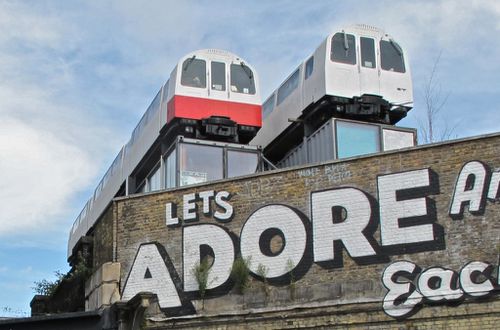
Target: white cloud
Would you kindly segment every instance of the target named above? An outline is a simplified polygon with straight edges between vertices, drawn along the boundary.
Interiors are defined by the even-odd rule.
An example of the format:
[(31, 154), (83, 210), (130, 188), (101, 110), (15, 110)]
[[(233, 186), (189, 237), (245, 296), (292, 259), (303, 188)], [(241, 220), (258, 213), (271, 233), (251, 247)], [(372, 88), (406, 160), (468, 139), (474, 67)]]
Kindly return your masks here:
[[(28, 235), (37, 232), (54, 230), (57, 224), (65, 223), (66, 232), (76, 212), (69, 207), (76, 193), (90, 186), (103, 160), (95, 161), (93, 157), (109, 152), (109, 147), (99, 143), (109, 132), (109, 128), (103, 128), (97, 120), (84, 111), (88, 108), (71, 99), (77, 80), (71, 64), (61, 57), (67, 50), (69, 44), (64, 37), (71, 29), (55, 16), (34, 11), (31, 7), (13, 2), (0, 2), (0, 56), (0, 156), (0, 173), (2, 184), (0, 192), (0, 236), (19, 234)], [(116, 140), (112, 135), (107, 141)]]
[(2, 184), (5, 188), (0, 191), (0, 199), (2, 203), (2, 209), (0, 223), (0, 234), (7, 234), (19, 231), (32, 231), (50, 227), (53, 218), (61, 214), (65, 209), (74, 190), (85, 185), (88, 180), (95, 174), (95, 168), (88, 166), (91, 162), (87, 153), (75, 146), (62, 141), (50, 131), (44, 131), (31, 126), (24, 122), (14, 119), (10, 119), (3, 117), (2, 122), (3, 128), (0, 143), (0, 153), (2, 157), (0, 161), (0, 173), (2, 173)]

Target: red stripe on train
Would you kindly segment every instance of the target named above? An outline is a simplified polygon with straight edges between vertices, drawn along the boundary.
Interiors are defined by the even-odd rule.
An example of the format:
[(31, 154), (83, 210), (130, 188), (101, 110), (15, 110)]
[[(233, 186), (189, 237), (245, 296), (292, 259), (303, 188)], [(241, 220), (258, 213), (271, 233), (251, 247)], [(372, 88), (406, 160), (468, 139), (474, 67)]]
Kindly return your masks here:
[(182, 96), (176, 95), (168, 102), (167, 109), (167, 122), (170, 122), (174, 118), (184, 118), (200, 120), (212, 116), (225, 116), (236, 122), (240, 125), (244, 125), (257, 127), (261, 127), (262, 123), (262, 114), (261, 105), (255, 105), (244, 103), (216, 100), (205, 98)]

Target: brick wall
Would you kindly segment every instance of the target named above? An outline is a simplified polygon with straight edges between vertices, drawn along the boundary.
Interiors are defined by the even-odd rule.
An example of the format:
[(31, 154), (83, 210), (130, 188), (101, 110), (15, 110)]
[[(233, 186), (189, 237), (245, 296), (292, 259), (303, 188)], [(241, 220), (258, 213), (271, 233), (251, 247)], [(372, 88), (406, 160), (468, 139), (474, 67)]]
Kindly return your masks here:
[[(128, 299), (139, 291), (156, 290), (164, 313), (171, 318), (180, 314), (205, 315), (179, 320), (161, 318), (161, 322), (150, 321), (149, 327), (161, 329), (173, 324), (197, 328), (229, 324), (243, 328), (253, 321), (271, 328), (334, 326), (382, 328), (424, 328), (469, 327), (492, 328), (500, 317), (498, 293), (498, 263), (500, 227), (498, 191), (487, 192), (500, 174), (500, 134), (488, 136), (317, 165), (270, 172), (248, 177), (116, 200), (96, 229), (94, 236), (95, 267), (107, 261), (120, 262), (122, 298)], [(264, 281), (255, 273), (245, 294), (238, 295), (227, 278), (231, 261), (239, 254), (253, 256), (249, 268), (256, 273), (259, 265), (266, 265), (270, 279)], [(211, 246), (217, 271), (209, 277), (209, 289), (202, 304), (198, 290), (193, 289), (192, 264), (200, 256), (198, 243)], [(404, 282), (412, 296), (400, 298), (404, 305), (393, 303), (388, 292), (403, 289)], [(463, 203), (461, 212), (450, 214), (451, 205), (461, 197), (472, 196), (472, 201)], [(179, 218), (180, 225), (166, 226), (168, 208), (171, 218)], [(390, 280), (398, 271), (403, 271), (402, 283)], [(202, 195), (211, 207), (205, 215)], [(426, 274), (428, 278), (417, 290), (413, 289)], [(153, 267), (152, 260), (163, 260), (161, 267)], [(116, 258), (112, 261), (113, 237), (116, 245)], [(195, 219), (182, 223), (182, 218), (196, 215)], [(341, 239), (343, 244), (329, 244), (333, 239)], [(204, 242), (203, 232), (213, 237)], [(222, 192), (229, 192), (230, 198), (224, 198)], [(227, 236), (234, 246), (228, 248)], [(280, 241), (283, 237), (286, 243), (283, 247)], [(474, 175), (468, 176), (469, 166)]]
[(113, 261), (113, 248), (114, 236), (113, 232), (116, 219), (115, 212), (116, 208), (112, 205), (108, 208), (95, 226), (93, 234), (93, 263), (92, 268), (96, 270), (105, 263)]

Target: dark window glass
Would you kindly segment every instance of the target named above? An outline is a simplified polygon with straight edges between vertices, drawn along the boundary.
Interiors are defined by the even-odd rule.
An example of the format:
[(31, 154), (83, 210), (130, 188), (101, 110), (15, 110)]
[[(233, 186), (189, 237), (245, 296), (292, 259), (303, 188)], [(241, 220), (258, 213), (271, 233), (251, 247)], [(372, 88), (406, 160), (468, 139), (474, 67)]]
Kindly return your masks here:
[(299, 80), (299, 69), (297, 69), (283, 85), (278, 89), (277, 100), (277, 105), (281, 104), (298, 86)]
[(331, 54), (331, 61), (349, 64), (356, 64), (356, 47), (355, 40), (354, 36), (350, 34), (341, 33), (337, 33), (332, 37)]
[(205, 182), (224, 178), (223, 177), (223, 148), (211, 146), (190, 144), (180, 144), (180, 159), (179, 163), (180, 169), (180, 186)]
[(240, 93), (249, 94), (255, 94), (255, 86), (254, 77), (252, 72), (250, 68), (243, 63), (239, 64), (231, 64), (231, 91)]
[(309, 79), (307, 78), (312, 75), (314, 64), (314, 57), (312, 57), (306, 62), (305, 69), (305, 79)]
[(202, 60), (193, 57), (184, 61), (182, 68), (181, 84), (185, 86), (202, 88), (206, 88), (206, 61)]
[(393, 71), (403, 73), (405, 72), (405, 68), (403, 54), (402, 50), (398, 44), (393, 41), (388, 41), (382, 40), (380, 41), (381, 61), (381, 68), (384, 70)]
[(336, 124), (337, 148), (337, 157), (342, 158), (373, 153), (380, 151), (380, 138), (379, 127), (374, 125), (362, 124), (341, 121), (337, 121)]
[(370, 38), (361, 37), (360, 39), (361, 55), (361, 63), (363, 67), (372, 68), (376, 68), (375, 51), (374, 40)]
[(227, 90), (226, 89), (226, 84), (225, 67), (225, 63), (219, 62), (212, 62), (211, 65), (211, 86), (212, 90), (223, 91)]
[(244, 152), (238, 151), (228, 150), (227, 157), (228, 155), (228, 162), (227, 177), (232, 177), (251, 174), (255, 173), (257, 169), (258, 163), (258, 157), (256, 153)]
[(263, 105), (262, 108), (263, 114), (263, 118), (266, 118), (274, 109), (274, 96), (275, 96), (274, 94), (269, 97)]

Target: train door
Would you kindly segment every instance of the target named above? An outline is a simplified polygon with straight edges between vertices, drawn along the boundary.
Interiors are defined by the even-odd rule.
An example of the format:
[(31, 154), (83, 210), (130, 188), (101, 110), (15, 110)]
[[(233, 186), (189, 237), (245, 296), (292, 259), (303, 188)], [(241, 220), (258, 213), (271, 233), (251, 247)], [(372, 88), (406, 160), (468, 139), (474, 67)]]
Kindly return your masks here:
[(359, 48), (359, 61), (360, 83), (360, 95), (367, 94), (376, 95), (380, 95), (379, 67), (377, 67), (376, 54), (376, 44), (374, 39), (367, 37), (360, 37), (359, 40), (360, 47)]
[(331, 45), (330, 56), (331, 65), (326, 65), (325, 80), (326, 93), (329, 95), (348, 97), (359, 96), (359, 75), (357, 66), (356, 49), (356, 39), (354, 35), (344, 32), (339, 32), (332, 37), (330, 45)]
[(256, 86), (254, 73), (252, 71), (244, 62), (237, 62), (239, 61), (230, 63), (229, 99), (239, 102), (255, 102)]
[(210, 97), (214, 99), (227, 100), (228, 96), (227, 87), (227, 82), (226, 65), (224, 62), (212, 61), (210, 65), (209, 77), (210, 83), (208, 92)]
[(391, 39), (387, 40), (382, 39), (380, 42), (380, 79), (381, 91), (385, 98), (392, 103), (398, 103), (402, 104), (411, 100), (411, 82), (409, 76), (406, 72), (404, 57), (402, 49), (396, 42)]

